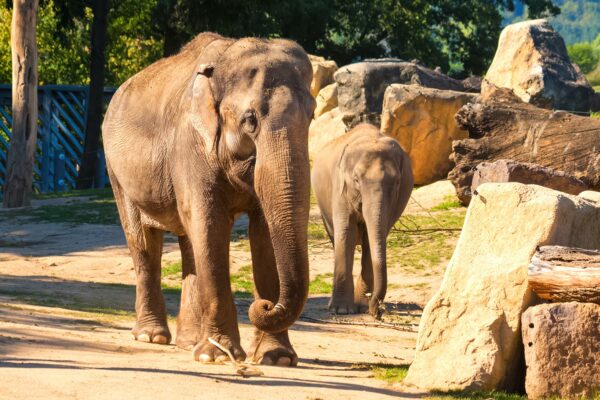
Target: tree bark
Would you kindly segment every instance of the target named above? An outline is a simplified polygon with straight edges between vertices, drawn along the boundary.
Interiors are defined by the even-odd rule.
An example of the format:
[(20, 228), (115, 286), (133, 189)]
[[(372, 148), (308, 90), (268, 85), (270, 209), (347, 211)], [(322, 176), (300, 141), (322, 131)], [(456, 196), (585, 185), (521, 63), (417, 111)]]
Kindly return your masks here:
[(600, 190), (600, 119), (578, 116), (564, 112), (553, 112), (524, 103), (509, 94), (500, 91), (497, 95), (473, 104), (469, 104), (460, 109), (456, 116), (459, 127), (469, 132), (469, 139), (454, 141), (451, 157), (455, 164), (454, 168), (449, 174), (449, 178), (456, 188), (459, 197), (466, 205), (470, 201), (473, 172), (476, 166), (483, 161), (490, 162), (503, 159), (536, 164), (563, 172), (581, 180), (594, 190)]
[(98, 165), (98, 152), (101, 133), (101, 127), (103, 116), (103, 98), (105, 67), (105, 54), (109, 5), (109, 0), (93, 0), (93, 17), (91, 39), (90, 89), (89, 90), (88, 109), (87, 113), (84, 148), (81, 165), (77, 182), (77, 189), (85, 189), (93, 187)]
[(37, 136), (38, 103), (37, 94), (38, 74), (37, 65), (36, 27), (38, 4), (38, 0), (15, 0), (13, 4), (13, 13), (11, 30), (12, 72), (12, 134), (7, 159), (7, 167), (3, 199), (3, 207), (18, 207), (30, 205), (32, 190), (33, 170)]
[(554, 302), (567, 302), (571, 301), (600, 303), (600, 251), (582, 249), (559, 246), (543, 246), (535, 253), (528, 268), (529, 286), (540, 298)]

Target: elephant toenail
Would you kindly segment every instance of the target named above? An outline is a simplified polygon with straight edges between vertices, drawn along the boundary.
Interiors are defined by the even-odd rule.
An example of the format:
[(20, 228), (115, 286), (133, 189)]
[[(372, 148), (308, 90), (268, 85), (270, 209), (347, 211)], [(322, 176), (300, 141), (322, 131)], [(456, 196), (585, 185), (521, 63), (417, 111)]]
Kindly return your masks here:
[(168, 342), (168, 341), (166, 337), (162, 335), (157, 335), (153, 337), (152, 341), (153, 343), (162, 344), (167, 344)]
[(261, 359), (261, 364), (266, 365), (273, 365), (273, 360), (268, 356), (263, 356), (262, 361)]
[(139, 335), (138, 336), (137, 340), (139, 341), (146, 342), (150, 342), (150, 338), (148, 334), (143, 333)]
[(204, 354), (200, 354), (199, 359), (200, 362), (211, 362), (213, 361), (212, 357), (207, 354), (202, 353)]
[(221, 355), (216, 358), (215, 362), (225, 362), (229, 360), (229, 357), (225, 355)]

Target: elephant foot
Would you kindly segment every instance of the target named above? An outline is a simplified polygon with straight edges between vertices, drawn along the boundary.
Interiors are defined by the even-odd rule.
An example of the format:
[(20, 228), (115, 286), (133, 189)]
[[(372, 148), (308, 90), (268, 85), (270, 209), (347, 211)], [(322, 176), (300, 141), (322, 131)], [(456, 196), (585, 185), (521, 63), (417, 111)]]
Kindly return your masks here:
[(169, 344), (171, 340), (171, 335), (169, 329), (167, 325), (157, 324), (151, 324), (143, 325), (137, 322), (135, 326), (132, 330), (132, 336), (135, 340), (143, 342), (159, 344)]
[(194, 360), (206, 363), (215, 362), (220, 362), (231, 361), (228, 355), (218, 347), (209, 342), (208, 338), (210, 338), (217, 342), (222, 347), (228, 350), (237, 361), (243, 361), (246, 359), (246, 355), (239, 342), (231, 339), (231, 337), (226, 335), (216, 335), (208, 336), (201, 340), (193, 347), (192, 352)]
[(256, 362), (265, 365), (290, 366), (296, 366), (298, 362), (298, 357), (289, 340), (288, 330), (277, 334), (272, 334), (255, 329), (255, 335), (252, 346), (252, 352), (251, 359)]
[(200, 342), (202, 338), (202, 334), (200, 326), (183, 326), (178, 323), (178, 327), (175, 342), (177, 347), (181, 348), (185, 350), (191, 350), (196, 344)]
[(369, 297), (364, 294), (365, 293), (360, 292), (359, 293), (355, 293), (354, 300), (356, 311), (358, 313), (368, 313), (369, 311), (369, 306), (370, 304)]
[(334, 295), (331, 299), (328, 306), (330, 312), (334, 314), (352, 314), (357, 313), (357, 306), (354, 302), (354, 300), (352, 297), (344, 296), (336, 296)]

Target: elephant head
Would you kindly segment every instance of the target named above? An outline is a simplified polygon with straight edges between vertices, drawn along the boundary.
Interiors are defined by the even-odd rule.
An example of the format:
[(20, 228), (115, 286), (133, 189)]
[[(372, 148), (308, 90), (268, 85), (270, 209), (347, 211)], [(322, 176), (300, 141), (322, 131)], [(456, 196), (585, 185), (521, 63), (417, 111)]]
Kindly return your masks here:
[[(346, 196), (358, 215), (362, 216), (364, 226), (368, 237), (373, 270), (373, 285), (369, 307), (370, 314), (377, 315), (379, 304), (385, 297), (387, 285), (386, 237), (408, 203), (413, 187), (413, 178), (409, 158), (394, 139), (384, 136), (374, 137), (370, 136), (354, 142), (347, 146), (340, 161), (341, 180)], [(367, 125), (365, 129), (377, 129)]]
[(205, 153), (218, 160), (219, 165), (237, 171), (233, 179), (240, 178), (238, 183), (246, 184), (258, 201), (270, 233), (279, 279), (279, 298), (277, 304), (263, 299), (254, 302), (249, 311), (250, 319), (257, 328), (269, 332), (283, 331), (293, 324), (301, 313), (308, 294), (308, 268), (307, 235), (309, 196), (308, 130), (315, 104), (309, 89), (312, 76), (311, 64), (303, 49), (292, 41), (251, 39), (232, 40), (217, 38), (206, 47), (197, 61), (191, 92), (191, 122), (202, 139)]

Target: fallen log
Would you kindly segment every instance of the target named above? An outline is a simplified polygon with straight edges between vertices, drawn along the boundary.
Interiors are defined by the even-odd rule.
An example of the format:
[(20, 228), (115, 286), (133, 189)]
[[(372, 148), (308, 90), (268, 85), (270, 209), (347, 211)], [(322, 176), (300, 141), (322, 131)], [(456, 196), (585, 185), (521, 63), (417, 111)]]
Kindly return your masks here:
[(494, 93), (481, 99), (480, 102), (465, 105), (458, 112), (455, 117), (460, 128), (469, 132), (469, 139), (453, 141), (451, 159), (456, 164), (448, 176), (456, 188), (459, 199), (465, 204), (470, 203), (473, 172), (478, 164), (485, 161), (489, 162), (504, 159), (537, 164), (554, 170), (561, 171), (582, 181), (594, 190), (600, 189), (600, 119), (578, 116), (565, 112), (556, 112), (539, 108), (521, 101), (510, 91), (499, 89)]
[(560, 246), (543, 246), (537, 250), (528, 267), (528, 280), (531, 290), (542, 299), (554, 302), (567, 302), (572, 301), (594, 303), (600, 304), (600, 251), (582, 249)]

